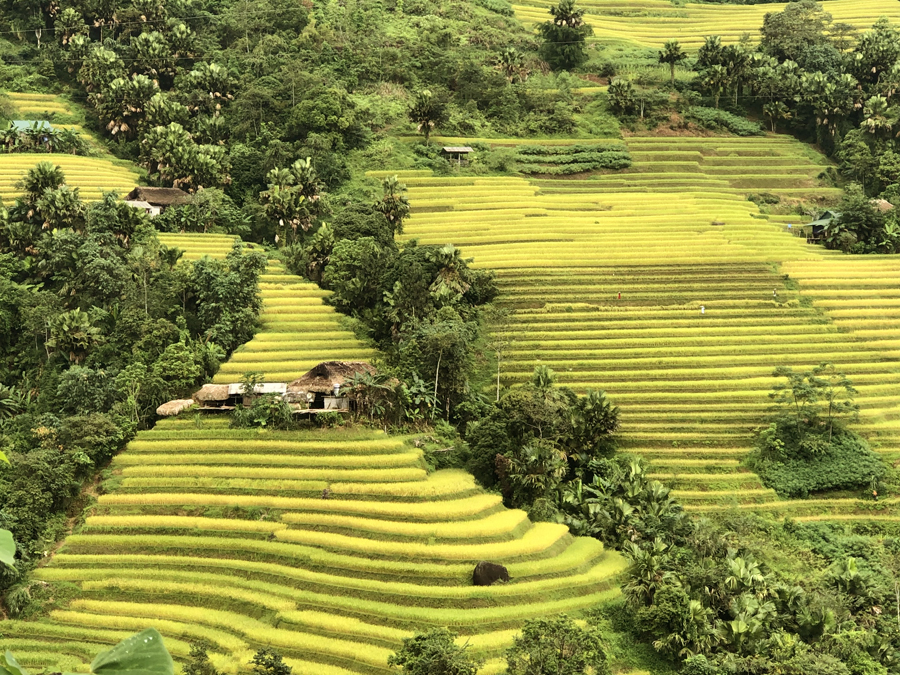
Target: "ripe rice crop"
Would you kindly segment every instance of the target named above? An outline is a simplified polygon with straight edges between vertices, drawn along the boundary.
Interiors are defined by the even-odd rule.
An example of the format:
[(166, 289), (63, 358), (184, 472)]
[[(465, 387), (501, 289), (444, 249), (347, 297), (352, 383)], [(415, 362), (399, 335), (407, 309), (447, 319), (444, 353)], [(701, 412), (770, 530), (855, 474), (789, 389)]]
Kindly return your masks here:
[[(528, 580), (521, 569), (515, 576), (516, 583), (496, 587), (492, 589), (468, 585), (442, 586), (341, 576), (273, 563), (223, 558), (135, 555), (89, 555), (67, 556), (61, 560), (65, 564), (115, 564), (114, 568), (104, 567), (40, 568), (39, 578), (50, 581), (102, 581), (114, 578), (159, 581), (158, 569), (166, 567), (166, 579), (173, 581), (199, 581), (211, 586), (232, 583), (248, 589), (279, 595), (284, 594), (293, 581), (305, 588), (334, 589), (334, 594), (341, 595), (351, 590), (386, 598), (404, 598), (400, 604), (456, 602), (478, 599), (493, 599), (498, 602), (518, 602), (520, 597), (541, 595), (605, 582), (614, 577), (624, 563), (622, 557), (605, 555), (601, 561), (596, 549), (586, 549), (577, 555), (567, 552), (557, 558), (566, 559), (569, 567), (560, 567), (557, 559), (554, 567), (549, 567), (546, 559), (536, 561), (532, 576), (571, 571), (589, 562), (595, 563), (587, 572), (534, 580)], [(277, 577), (285, 581), (275, 584), (248, 579), (227, 572), (241, 570), (268, 578)], [(290, 597), (299, 598), (294, 589)]]
[(426, 479), (426, 469), (415, 468), (355, 469), (322, 469), (300, 468), (283, 469), (245, 468), (235, 466), (157, 465), (145, 465), (125, 468), (122, 475), (131, 476), (172, 476), (197, 477), (290, 478), (309, 481), (321, 480), (371, 483), (405, 482)]
[(287, 524), (274, 522), (195, 517), (154, 515), (150, 516), (132, 515), (124, 516), (91, 516), (87, 518), (86, 524), (89, 529), (130, 528), (166, 528), (216, 530), (243, 532), (257, 532), (270, 533), (287, 528)]
[(425, 544), (409, 542), (398, 542), (364, 539), (331, 533), (294, 530), (282, 530), (275, 533), (277, 540), (338, 550), (379, 555), (396, 559), (410, 558), (444, 560), (473, 560), (520, 557), (540, 553), (550, 549), (568, 535), (568, 528), (554, 523), (536, 523), (518, 539), (509, 541), (478, 544)]
[(376, 667), (385, 665), (390, 650), (370, 645), (275, 628), (260, 621), (231, 612), (197, 607), (186, 607), (178, 605), (81, 600), (72, 604), (96, 613), (117, 614), (154, 619), (160, 618), (222, 628), (243, 636), (258, 643), (302, 651), (310, 655), (318, 654), (338, 657)]
[[(233, 651), (244, 651), (249, 648), (246, 642), (225, 632), (187, 623), (160, 619), (156, 618), (153, 627), (169, 636), (177, 636), (190, 641), (205, 640), (222, 649)], [(146, 628), (146, 619), (115, 615), (90, 613), (68, 610), (53, 610), (50, 615), (61, 624), (84, 626), (90, 628), (102, 628), (137, 632)], [(83, 606), (76, 602), (71, 605), (77, 607)]]
[(513, 534), (517, 529), (527, 524), (527, 516), (524, 511), (512, 510), (504, 510), (477, 520), (469, 520), (450, 523), (415, 523), (348, 516), (334, 514), (286, 513), (281, 516), (281, 522), (304, 527), (314, 527), (337, 528), (388, 535), (399, 535), (409, 537), (433, 537), (445, 539), (475, 539)]

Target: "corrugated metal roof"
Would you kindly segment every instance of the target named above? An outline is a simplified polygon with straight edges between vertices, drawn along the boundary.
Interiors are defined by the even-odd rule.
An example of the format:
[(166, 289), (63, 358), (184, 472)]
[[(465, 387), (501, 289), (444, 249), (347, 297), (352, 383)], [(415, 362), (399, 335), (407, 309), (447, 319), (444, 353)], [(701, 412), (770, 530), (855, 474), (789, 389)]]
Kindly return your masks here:
[(466, 146), (447, 146), (442, 148), (443, 152), (454, 153), (469, 153), (474, 152), (473, 148)]
[[(262, 383), (255, 386), (254, 393), (259, 394), (284, 394), (287, 389), (287, 383)], [(228, 392), (229, 396), (242, 395), (243, 391), (242, 392), (243, 385), (240, 383), (233, 383), (228, 385)]]
[(41, 130), (53, 130), (53, 127), (48, 120), (13, 120), (11, 123), (17, 131), (24, 131), (33, 127), (35, 127)]

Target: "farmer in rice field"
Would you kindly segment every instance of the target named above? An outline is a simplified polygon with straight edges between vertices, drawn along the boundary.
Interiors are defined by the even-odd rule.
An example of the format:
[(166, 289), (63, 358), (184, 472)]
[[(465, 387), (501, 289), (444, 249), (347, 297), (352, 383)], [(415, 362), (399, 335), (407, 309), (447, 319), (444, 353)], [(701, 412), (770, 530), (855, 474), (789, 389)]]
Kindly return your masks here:
[(773, 289), (773, 299), (776, 299), (777, 301), (777, 288)]

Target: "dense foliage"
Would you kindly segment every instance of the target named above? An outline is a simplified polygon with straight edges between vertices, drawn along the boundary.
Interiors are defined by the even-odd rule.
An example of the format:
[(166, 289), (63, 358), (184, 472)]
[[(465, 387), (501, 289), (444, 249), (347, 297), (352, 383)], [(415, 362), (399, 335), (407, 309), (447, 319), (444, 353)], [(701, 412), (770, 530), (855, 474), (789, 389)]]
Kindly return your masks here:
[(847, 534), (840, 525), (811, 523), (802, 525), (787, 521), (780, 525), (755, 517), (732, 517), (720, 525), (700, 520), (684, 544), (674, 546), (659, 538), (651, 548), (632, 546), (628, 552), (631, 562), (624, 589), (634, 628), (652, 640), (656, 650), (684, 664), (680, 672), (695, 675), (840, 675), (893, 672), (896, 667), (900, 644), (894, 589), (898, 583), (895, 540)]
[(403, 639), (403, 646), (388, 658), (388, 666), (399, 667), (404, 675), (475, 675), (482, 664), (472, 658), (465, 648), (457, 645), (454, 641), (457, 635), (445, 628), (438, 628)]
[[(571, 120), (571, 95), (528, 83), (529, 75), (547, 68), (537, 56), (538, 37), (522, 29), (505, 1), (474, 3), (463, 0), (287, 4), (276, 0), (203, 3), (180, 0), (146, 3), (123, 0), (99, 4), (74, 0), (59, 3), (40, 0), (28, 4), (0, 3), (0, 21), (13, 62), (0, 73), (0, 85), (12, 90), (70, 86), (98, 118), (98, 130), (113, 142), (114, 151), (143, 165), (155, 182), (195, 191), (202, 187), (220, 187), (252, 223), (259, 236), (273, 241), (275, 220), (258, 204), (260, 192), (271, 191), (270, 171), (282, 170), (307, 157), (321, 181), (332, 191), (350, 180), (350, 161), (375, 162), (392, 148), (381, 139), (387, 129), (469, 134), (493, 131), (509, 135), (555, 131), (558, 119)], [(582, 60), (584, 46), (562, 45), (566, 68)], [(560, 15), (566, 24), (554, 30), (584, 33), (585, 28)], [(35, 28), (45, 37), (39, 48)]]
[(518, 171), (528, 174), (565, 175), (603, 169), (618, 170), (631, 166), (631, 157), (624, 145), (617, 144), (591, 145), (575, 144), (563, 146), (524, 145), (517, 148)]
[(778, 384), (771, 395), (776, 408), (768, 427), (758, 434), (756, 451), (748, 457), (748, 463), (760, 476), (764, 483), (785, 497), (796, 498), (827, 490), (869, 488), (876, 491), (878, 482), (886, 473), (886, 466), (862, 438), (845, 426), (857, 418), (859, 408), (852, 400), (856, 391), (849, 380), (830, 364), (822, 364), (809, 371), (798, 373), (787, 367), (776, 368), (775, 375), (786, 379), (786, 383)]
[(41, 162), (23, 178), (24, 196), (0, 215), (0, 419), (0, 445), (12, 464), (0, 470), (0, 525), (14, 532), (23, 566), (33, 565), (67, 525), (66, 516), (85, 481), (139, 429), (153, 419), (158, 404), (189, 393), (217, 370), (220, 360), (252, 336), (260, 306), (256, 281), (266, 262), (263, 253), (248, 253), (238, 244), (223, 262), (206, 258), (189, 265), (177, 265), (181, 252), (160, 245), (147, 216), (109, 195), (97, 203), (84, 204), (58, 167)]
[[(320, 226), (305, 244), (283, 250), (290, 267), (334, 292), (327, 300), (340, 311), (358, 320), (369, 338), (380, 348), (388, 368), (405, 383), (401, 389), (388, 388), (393, 393), (376, 396), (377, 390), (385, 382), (359, 381), (353, 386), (365, 409), (375, 395), (383, 415), (402, 422), (402, 410), (420, 409), (434, 417), (437, 408), (442, 408), (444, 416), (456, 415), (455, 407), (474, 394), (469, 386), (476, 369), (476, 347), (482, 339), (480, 308), (490, 302), (497, 294), (493, 273), (470, 268), (461, 251), (451, 244), (421, 246), (414, 240), (398, 246), (393, 237), (400, 230), (409, 206), (403, 194), (405, 188), (393, 177), (384, 181), (384, 197), (371, 205), (355, 205), (344, 209), (327, 225)], [(428, 381), (431, 395), (427, 398), (424, 383)]]
[(556, 386), (554, 372), (547, 367), (537, 367), (530, 383), (508, 391), (466, 428), (466, 439), (471, 447), (472, 457), (468, 467), (484, 486), (500, 488), (508, 505), (532, 510), (536, 518), (545, 519), (548, 511), (553, 514), (556, 494), (561, 485), (577, 478), (590, 479), (592, 461), (612, 456), (615, 449), (615, 433), (618, 427), (618, 409), (608, 400), (603, 392), (592, 391), (581, 398), (568, 388)]

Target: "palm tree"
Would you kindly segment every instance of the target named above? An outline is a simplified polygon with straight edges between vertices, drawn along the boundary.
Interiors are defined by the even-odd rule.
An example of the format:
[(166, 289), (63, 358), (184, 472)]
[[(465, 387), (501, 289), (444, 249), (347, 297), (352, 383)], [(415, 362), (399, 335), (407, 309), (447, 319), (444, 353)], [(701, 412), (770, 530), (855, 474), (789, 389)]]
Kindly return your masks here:
[(675, 75), (676, 65), (688, 58), (687, 54), (683, 51), (678, 41), (674, 40), (670, 40), (665, 43), (663, 49), (659, 52), (658, 59), (659, 63), (670, 65), (670, 76), (671, 86), (674, 87), (675, 81)]
[(15, 185), (24, 191), (28, 203), (34, 205), (46, 190), (56, 189), (65, 184), (65, 175), (60, 167), (49, 162), (40, 162), (27, 172), (19, 182)]
[(731, 77), (727, 68), (722, 65), (713, 65), (706, 70), (701, 81), (703, 86), (711, 93), (714, 98), (715, 108), (718, 108), (721, 95), (731, 83)]
[(77, 365), (83, 361), (90, 349), (104, 341), (104, 337), (100, 328), (93, 326), (90, 318), (87, 313), (78, 308), (59, 315), (49, 322), (50, 336), (46, 343), (47, 347), (52, 350), (63, 353), (72, 362)]
[(878, 95), (869, 98), (866, 102), (863, 110), (864, 116), (861, 126), (864, 130), (876, 136), (883, 135), (887, 136), (891, 134), (893, 128), (897, 123), (900, 118), (900, 113), (896, 107), (890, 106), (886, 97)]
[(375, 207), (392, 225), (395, 233), (402, 234), (403, 230), (403, 220), (409, 215), (410, 209), (409, 201), (405, 194), (406, 186), (400, 183), (397, 175), (392, 175), (385, 178), (382, 183), (384, 194), (381, 200), (375, 202)]
[(503, 50), (497, 58), (497, 66), (510, 84), (518, 80), (524, 81), (527, 80), (527, 71), (523, 54), (514, 48), (510, 47)]
[(781, 101), (766, 103), (763, 107), (763, 113), (770, 121), (771, 129), (773, 133), (777, 131), (777, 121), (791, 119), (792, 115), (788, 107)]
[(429, 259), (438, 265), (438, 270), (436, 276), (429, 289), (439, 305), (452, 304), (470, 288), (470, 284), (465, 281), (462, 271), (467, 261), (461, 257), (461, 251), (452, 244), (447, 244), (442, 247), (429, 253)]
[(446, 120), (446, 104), (441, 97), (437, 97), (429, 90), (425, 89), (417, 93), (408, 113), (410, 121), (415, 124), (418, 131), (425, 135), (425, 144), (428, 145), (431, 132)]

